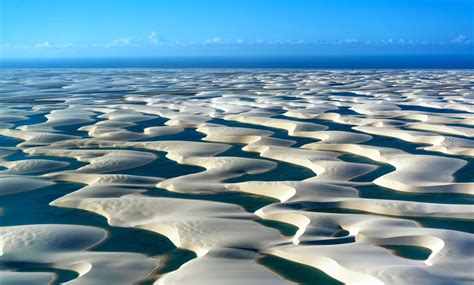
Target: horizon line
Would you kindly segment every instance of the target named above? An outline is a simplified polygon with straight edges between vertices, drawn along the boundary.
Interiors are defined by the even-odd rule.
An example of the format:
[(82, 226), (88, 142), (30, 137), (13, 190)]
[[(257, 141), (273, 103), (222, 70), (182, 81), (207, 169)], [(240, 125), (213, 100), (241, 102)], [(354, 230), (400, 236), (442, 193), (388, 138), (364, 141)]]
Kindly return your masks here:
[(474, 69), (474, 54), (415, 54), (411, 55), (244, 55), (176, 56), (110, 57), (74, 57), (52, 58), (0, 58), (0, 68), (129, 68), (266, 68), (273, 69), (277, 68), (314, 69), (330, 68), (339, 69), (465, 69)]

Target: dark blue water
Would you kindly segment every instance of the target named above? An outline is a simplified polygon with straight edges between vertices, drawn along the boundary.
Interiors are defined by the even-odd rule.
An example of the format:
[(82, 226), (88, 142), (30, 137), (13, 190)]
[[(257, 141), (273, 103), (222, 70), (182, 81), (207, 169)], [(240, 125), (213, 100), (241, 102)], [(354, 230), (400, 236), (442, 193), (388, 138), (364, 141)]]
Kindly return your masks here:
[(376, 68), (391, 69), (470, 69), (474, 68), (474, 55), (404, 55), (364, 56), (352, 55), (348, 56), (224, 56), (188, 57), (118, 58), (75, 58), (53, 59), (0, 59), (0, 68), (324, 68), (347, 69), (372, 69)]

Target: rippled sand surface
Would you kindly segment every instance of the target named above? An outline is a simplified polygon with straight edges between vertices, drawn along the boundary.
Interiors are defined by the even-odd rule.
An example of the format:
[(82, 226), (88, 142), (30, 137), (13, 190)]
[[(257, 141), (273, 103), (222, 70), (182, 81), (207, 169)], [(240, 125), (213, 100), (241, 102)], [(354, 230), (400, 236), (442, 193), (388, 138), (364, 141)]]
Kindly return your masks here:
[(474, 284), (474, 215), (474, 71), (318, 71), (97, 69), (12, 70), (0, 70), (0, 284), (342, 284)]

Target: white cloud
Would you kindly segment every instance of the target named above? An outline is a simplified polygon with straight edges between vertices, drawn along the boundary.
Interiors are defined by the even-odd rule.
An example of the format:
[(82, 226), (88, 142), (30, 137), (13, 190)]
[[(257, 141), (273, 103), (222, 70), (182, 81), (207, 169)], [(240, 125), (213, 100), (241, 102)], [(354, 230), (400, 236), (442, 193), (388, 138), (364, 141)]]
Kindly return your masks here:
[(48, 41), (44, 41), (46, 42), (36, 44), (35, 47), (38, 48), (51, 48), (54, 46)]
[(248, 44), (262, 44), (266, 42), (263, 40), (252, 41), (248, 41), (241, 39), (224, 39), (220, 37), (216, 36), (216, 37), (203, 41), (202, 44), (206, 45), (213, 44), (217, 45), (218, 44), (235, 44), (239, 45)]
[(120, 47), (137, 47), (147, 45), (160, 45), (164, 43), (163, 39), (155, 32), (151, 32), (146, 38), (126, 37), (122, 37), (111, 42), (106, 44), (102, 44), (102, 46), (107, 47), (117, 48)]
[(153, 32), (151, 32), (147, 38), (148, 42), (153, 44), (157, 44), (161, 41), (160, 40), (158, 36), (157, 33)]
[(470, 41), (465, 35), (461, 34), (457, 35), (451, 42), (457, 44), (471, 43), (470, 42)]
[(469, 46), (474, 44), (474, 41), (462, 34), (457, 35), (454, 39), (442, 41), (416, 41), (408, 39), (403, 39), (387, 38), (389, 39), (364, 40), (353, 38), (325, 40), (295, 39), (291, 40), (273, 39), (259, 39), (251, 40), (224, 38), (218, 36), (202, 41), (193, 42), (191, 41), (185, 41), (181, 42), (177, 41), (173, 42), (166, 41), (155, 32), (151, 32), (146, 36), (141, 38), (128, 36), (122, 37), (108, 43), (71, 44), (57, 44), (50, 41), (46, 41), (31, 45), (24, 45), (1, 43), (0, 46), (1, 50), (12, 49), (29, 49), (33, 48), (40, 49), (55, 49), (76, 48), (80, 49), (91, 48), (115, 48), (138, 47), (179, 46), (210, 45), (276, 45), (313, 46), (348, 45), (385, 46), (397, 45), (412, 46), (441, 45), (458, 45)]
[(54, 44), (48, 41), (44, 41), (46, 42), (39, 43), (35, 45), (35, 48), (53, 48), (58, 49), (65, 48), (69, 48), (73, 46), (72, 44), (61, 44), (63, 45)]
[(344, 40), (344, 43), (348, 44), (352, 44), (357, 43), (360, 41), (357, 39), (352, 38), (348, 38)]
[(206, 40), (204, 43), (205, 44), (221, 44), (226, 42), (221, 38), (219, 37), (214, 37), (214, 38)]
[(138, 42), (137, 40), (132, 37), (124, 37), (117, 39), (105, 45), (105, 47), (122, 47), (133, 46), (137, 46)]

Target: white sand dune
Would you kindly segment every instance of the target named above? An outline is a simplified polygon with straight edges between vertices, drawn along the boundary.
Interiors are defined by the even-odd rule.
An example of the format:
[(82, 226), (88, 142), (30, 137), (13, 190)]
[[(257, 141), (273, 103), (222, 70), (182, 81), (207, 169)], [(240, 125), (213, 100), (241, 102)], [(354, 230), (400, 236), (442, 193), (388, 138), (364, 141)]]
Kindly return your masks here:
[[(109, 282), (116, 284), (130, 284), (146, 277), (158, 266), (158, 260), (146, 257), (138, 254), (114, 252), (87, 252), (88, 249), (101, 242), (106, 238), (106, 233), (103, 229), (74, 225), (25, 225), (27, 226), (5, 227), (0, 228), (0, 261), (5, 262), (22, 262), (43, 264), (47, 267), (76, 271), (80, 276), (67, 284), (101, 284)], [(6, 274), (9, 281), (13, 284), (30, 281), (33, 276), (27, 274), (23, 276), (19, 274)], [(39, 280), (46, 280), (48, 275), (42, 274)]]
[(50, 132), (41, 132), (23, 131), (7, 129), (0, 129), (0, 135), (11, 137), (19, 139), (24, 140), (24, 142), (17, 146), (24, 147), (34, 145), (44, 145), (46, 146), (52, 143), (59, 141), (73, 139), (78, 137), (76, 136), (61, 134)]
[(25, 160), (9, 161), (4, 161), (0, 160), (0, 165), (8, 169), (0, 172), (0, 173), (13, 174), (30, 174), (39, 172), (50, 171), (68, 166), (70, 163), (59, 161), (40, 159), (29, 159)]
[(462, 167), (466, 165), (466, 161), (460, 159), (443, 157), (431, 155), (412, 155), (396, 149), (369, 146), (352, 144), (323, 144), (316, 143), (303, 146), (307, 148), (321, 150), (341, 151), (363, 156), (376, 161), (389, 164), (395, 167), (395, 171), (386, 174), (374, 180), (373, 183), (385, 187), (400, 191), (413, 192), (450, 193), (454, 192), (468, 194), (474, 194), (474, 183), (459, 183), (453, 182), (453, 174)]
[(144, 165), (156, 159), (156, 155), (152, 153), (146, 152), (127, 150), (84, 150), (76, 149), (72, 150), (68, 149), (59, 149), (43, 147), (28, 148), (24, 151), (32, 155), (40, 155), (57, 156), (71, 158), (83, 162), (87, 162), (88, 164), (75, 170), (82, 173), (100, 173), (109, 172), (132, 168)]
[(54, 281), (55, 277), (54, 273), (40, 272), (20, 272), (6, 271), (2, 271), (0, 274), (0, 278), (4, 284), (27, 285), (35, 283), (38, 284), (50, 284)]
[(249, 250), (242, 250), (225, 248), (213, 251), (204, 256), (189, 262), (179, 270), (165, 275), (155, 283), (159, 285), (166, 284), (234, 284), (238, 285), (243, 283), (248, 284), (293, 284), (293, 282), (286, 281), (274, 273), (257, 263), (256, 261), (261, 255)]
[[(323, 275), (346, 284), (472, 284), (474, 238), (472, 233), (474, 181), (473, 173), (474, 141), (474, 74), (470, 71), (330, 71), (182, 70), (124, 70), (66, 70), (60, 72), (41, 70), (6, 70), (7, 78), (0, 83), (0, 88), (5, 94), (0, 100), (0, 258), (0, 284), (51, 284), (64, 270), (77, 272), (66, 284), (136, 284), (145, 280), (158, 284), (293, 284), (306, 277), (309, 285)], [(101, 228), (104, 224), (80, 225), (75, 213), (105, 218), (110, 226), (137, 233), (136, 240), (114, 241), (113, 250), (99, 249), (115, 233)], [(44, 213), (36, 209), (61, 210), (59, 224), (40, 223)], [(19, 223), (8, 211), (24, 202)], [(261, 259), (269, 256), (280, 257), (272, 264), (264, 264)], [(187, 259), (180, 256), (186, 249), (195, 254)], [(150, 254), (138, 253), (137, 248), (149, 248)], [(159, 237), (170, 241), (169, 248), (161, 244)], [(291, 267), (282, 266), (281, 259), (294, 263)], [(24, 224), (29, 216), (37, 222)], [(138, 234), (146, 230), (148, 240)], [(66, 192), (72, 184), (77, 190)], [(155, 253), (162, 245), (164, 253)]]
[(0, 195), (5, 195), (22, 192), (29, 191), (41, 188), (48, 186), (53, 185), (53, 183), (47, 180), (39, 178), (33, 177), (28, 177), (12, 175), (0, 175)]
[[(349, 284), (372, 284), (385, 283), (410, 284), (414, 279), (423, 282), (449, 282), (453, 273), (460, 277), (459, 283), (467, 282), (469, 278), (469, 268), (472, 263), (472, 256), (463, 249), (474, 242), (471, 234), (446, 230), (418, 228), (415, 223), (404, 220), (391, 219), (361, 215), (352, 215), (308, 213), (297, 213), (307, 218), (310, 222), (305, 229), (305, 234), (298, 245), (287, 245), (271, 249), (268, 253), (320, 269), (336, 279)], [(431, 253), (428, 259), (419, 261), (398, 257), (382, 246), (415, 246), (430, 249)], [(330, 236), (341, 228), (346, 229), (355, 239), (356, 243), (346, 243), (323, 246), (310, 245), (313, 241), (337, 239)], [(355, 254), (365, 257), (361, 259), (350, 258)], [(370, 259), (378, 261), (373, 263)]]

